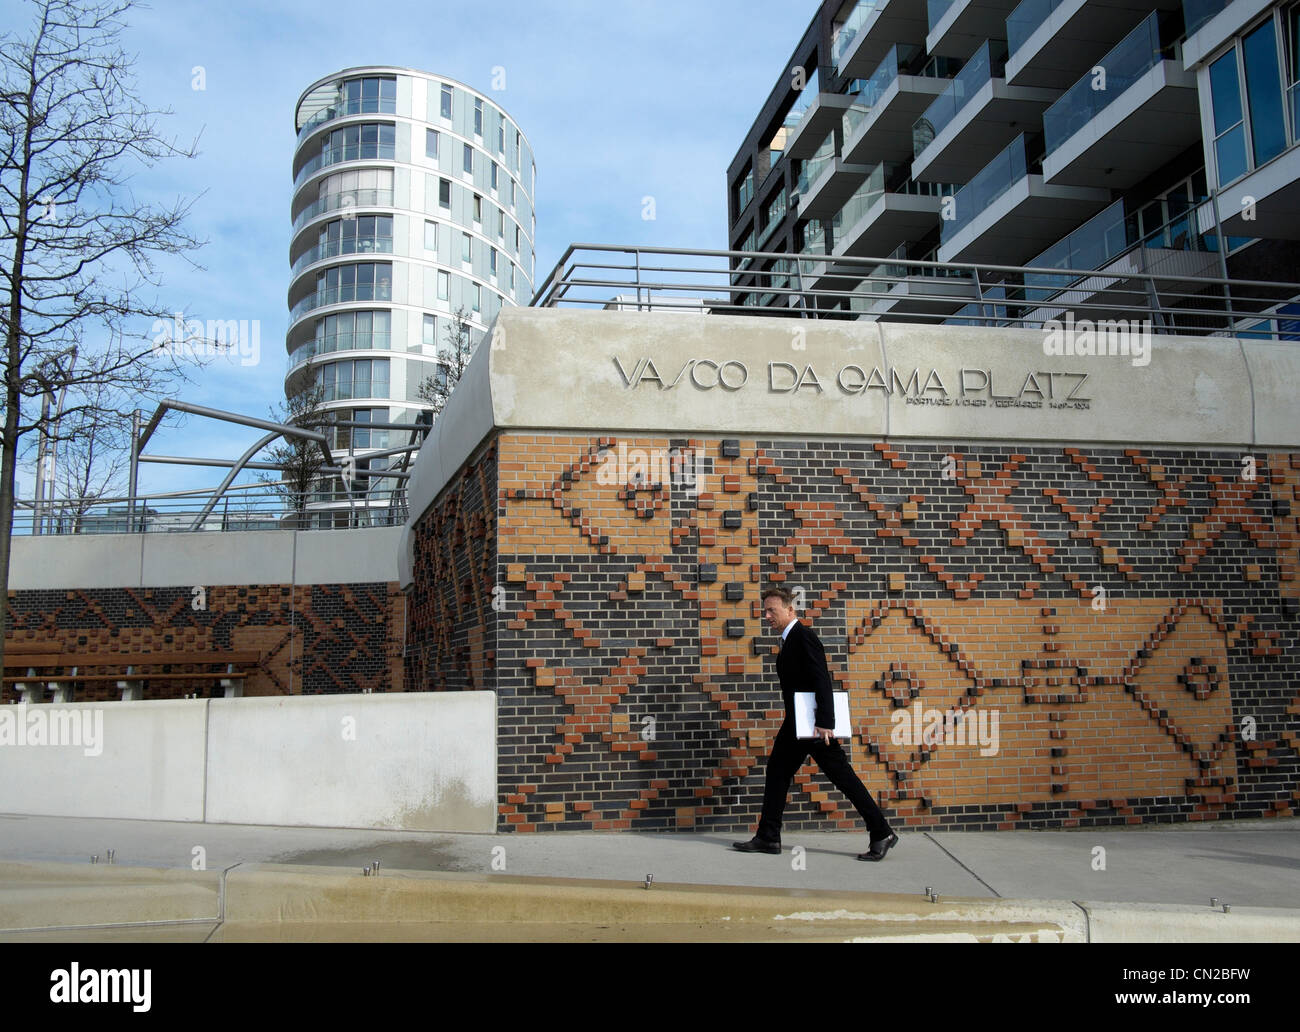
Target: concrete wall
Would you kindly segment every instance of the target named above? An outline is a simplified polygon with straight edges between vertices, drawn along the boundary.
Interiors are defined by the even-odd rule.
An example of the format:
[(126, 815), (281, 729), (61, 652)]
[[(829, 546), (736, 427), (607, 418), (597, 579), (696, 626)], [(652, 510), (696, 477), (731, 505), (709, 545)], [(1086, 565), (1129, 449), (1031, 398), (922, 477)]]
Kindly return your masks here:
[(330, 584), (397, 581), (397, 553), (401, 527), (326, 531), (272, 531), (32, 536), (14, 536), (9, 586), (11, 591), (69, 588), (91, 589), (246, 584)]
[(491, 692), (224, 700), (189, 700), (0, 707), (0, 813), (434, 831), (488, 832), (494, 828), (496, 803), (495, 697)]

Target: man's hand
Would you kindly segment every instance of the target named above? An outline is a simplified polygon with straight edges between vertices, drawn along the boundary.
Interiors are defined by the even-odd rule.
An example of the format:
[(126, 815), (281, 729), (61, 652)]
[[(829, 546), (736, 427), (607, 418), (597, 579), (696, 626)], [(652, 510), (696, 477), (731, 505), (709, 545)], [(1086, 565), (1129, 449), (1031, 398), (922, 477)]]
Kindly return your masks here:
[(819, 727), (814, 727), (814, 737), (820, 737), (824, 744), (829, 744), (834, 736), (833, 730)]

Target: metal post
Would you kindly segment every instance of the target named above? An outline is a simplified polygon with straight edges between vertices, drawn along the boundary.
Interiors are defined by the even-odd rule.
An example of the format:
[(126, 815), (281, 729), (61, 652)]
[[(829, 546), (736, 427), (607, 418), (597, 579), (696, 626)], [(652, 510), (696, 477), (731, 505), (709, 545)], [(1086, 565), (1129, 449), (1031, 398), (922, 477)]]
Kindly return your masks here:
[(141, 409), (137, 408), (132, 411), (132, 421), (127, 515), (128, 521), (128, 532), (134, 532), (134, 527), (139, 457), (139, 442), (141, 418)]

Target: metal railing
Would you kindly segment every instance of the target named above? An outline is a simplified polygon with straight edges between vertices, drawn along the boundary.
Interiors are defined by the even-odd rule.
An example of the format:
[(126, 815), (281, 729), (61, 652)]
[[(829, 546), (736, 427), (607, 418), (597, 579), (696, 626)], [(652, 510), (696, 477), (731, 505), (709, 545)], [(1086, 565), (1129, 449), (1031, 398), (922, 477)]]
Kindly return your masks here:
[(1300, 284), (1135, 271), (1125, 254), (1097, 270), (924, 261), (895, 256), (864, 257), (589, 244), (574, 244), (569, 247), (533, 297), (532, 307), (604, 308), (615, 296), (624, 299), (621, 310), (703, 312), (708, 314), (896, 321), (1038, 329), (1070, 312), (1078, 320), (1150, 320), (1155, 333), (1298, 340), (1293, 314), (1300, 310)]
[[(213, 490), (209, 488), (137, 497), (132, 508), (130, 497), (58, 498), (41, 501), (18, 500), (12, 532), (17, 535), (48, 535), (252, 531), (402, 525), (408, 513), (404, 500), (367, 498), (356, 493), (312, 491), (306, 500), (308, 508), (294, 507), (269, 484), (231, 486), (217, 507), (205, 512)], [(251, 464), (256, 468), (275, 468), (265, 464)]]

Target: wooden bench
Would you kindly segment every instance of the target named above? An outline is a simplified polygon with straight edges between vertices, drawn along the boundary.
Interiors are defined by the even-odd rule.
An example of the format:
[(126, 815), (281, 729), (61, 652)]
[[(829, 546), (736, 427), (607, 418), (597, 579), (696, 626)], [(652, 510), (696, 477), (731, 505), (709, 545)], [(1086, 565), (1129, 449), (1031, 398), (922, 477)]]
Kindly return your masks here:
[[(46, 688), (53, 693), (52, 703), (71, 702), (73, 688), (80, 684), (115, 682), (121, 690), (123, 701), (141, 701), (146, 684), (164, 681), (217, 682), (226, 698), (242, 697), (245, 679), (256, 671), (261, 655), (256, 650), (229, 650), (217, 652), (97, 653), (32, 649), (32, 643), (22, 643), (17, 647), (6, 645), (3, 683), (16, 686), (23, 702), (43, 702)], [(173, 672), (156, 669), (168, 666), (204, 666), (221, 668), (204, 672)], [(86, 669), (98, 671), (103, 668), (119, 668), (113, 672), (83, 673)]]

